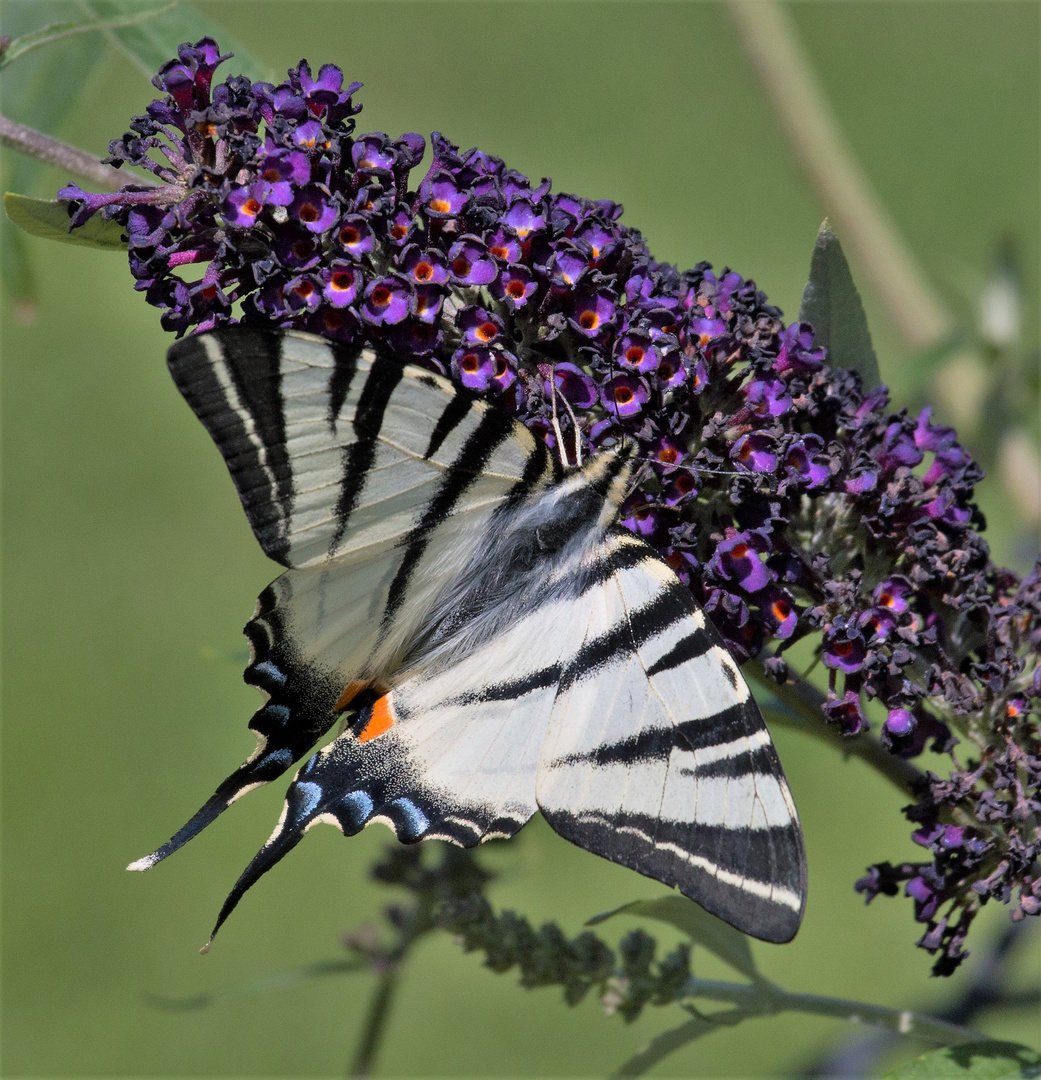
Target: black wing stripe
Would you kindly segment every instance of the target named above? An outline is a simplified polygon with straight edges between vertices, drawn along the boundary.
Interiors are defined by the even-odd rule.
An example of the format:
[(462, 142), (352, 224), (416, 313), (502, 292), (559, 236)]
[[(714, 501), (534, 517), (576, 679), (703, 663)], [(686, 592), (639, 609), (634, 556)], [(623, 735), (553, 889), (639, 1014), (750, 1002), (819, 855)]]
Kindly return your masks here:
[[(614, 814), (608, 816), (586, 813), (573, 816), (558, 810), (552, 825), (567, 838), (607, 858), (664, 881), (679, 881), (679, 890), (728, 922), (754, 931), (755, 936), (767, 941), (784, 942), (793, 938), (801, 920), (805, 883), (802, 876), (802, 851), (797, 828), (785, 827), (757, 830), (664, 821), (640, 815)], [(762, 867), (762, 878), (751, 877), (740, 869), (744, 865)], [(622, 846), (618, 837), (627, 836), (632, 843)]]
[[(722, 869), (733, 874), (740, 873), (742, 864), (774, 869), (778, 860), (778, 852), (787, 848), (791, 843), (793, 830), (787, 825), (756, 829), (720, 824), (705, 824), (694, 821), (672, 821), (640, 814), (617, 812), (606, 815), (589, 812), (571, 815), (564, 811), (556, 811), (557, 816), (574, 826), (602, 823), (618, 830), (633, 830), (649, 842), (662, 847), (678, 845), (692, 852), (718, 852), (714, 862)], [(796, 864), (788, 879), (775, 879), (782, 887), (797, 890), (801, 882)], [(747, 857), (736, 860), (728, 858), (736, 841), (747, 849)]]
[(491, 684), (478, 690), (470, 690), (445, 700), (444, 704), (448, 706), (465, 706), (497, 701), (515, 700), (535, 691), (556, 685), (559, 679), (561, 670), (558, 664), (537, 669), (517, 679)]
[(444, 522), (466, 490), (480, 477), (482, 469), (495, 450), (514, 432), (516, 421), (504, 413), (490, 409), (485, 411), (477, 427), (467, 439), (456, 458), (448, 468), (434, 496), (428, 503), (421, 519), (406, 540), (407, 548), (388, 592), (388, 600), (383, 617), (383, 628), (389, 628), (405, 599), (411, 578), (428, 545), (435, 529)]
[(690, 770), (680, 768), (681, 775), (695, 775), (699, 778), (720, 778), (735, 779), (744, 775), (755, 774), (771, 775), (777, 772), (779, 761), (771, 744), (740, 752), (732, 755), (719, 757), (705, 764), (699, 764)]
[(683, 638), (670, 650), (648, 668), (646, 674), (650, 677), (669, 670), (676, 668), (689, 661), (697, 659), (705, 654), (712, 648), (714, 643), (708, 634), (701, 630), (696, 630)]
[[(681, 774), (703, 778), (721, 777), (735, 779), (748, 774), (770, 774), (776, 772), (778, 765), (777, 756), (771, 742), (760, 746), (752, 725), (758, 726), (758, 716), (750, 706), (741, 704), (704, 720), (689, 721), (666, 728), (649, 728), (625, 739), (602, 745), (587, 753), (574, 753), (550, 760), (547, 764), (550, 768), (585, 764), (604, 766), (615, 764), (632, 765), (649, 760), (668, 758), (673, 750), (704, 751), (705, 760), (679, 770)], [(744, 735), (734, 738), (734, 730), (754, 731), (750, 737)]]
[(451, 433), (466, 417), (474, 406), (471, 398), (464, 394), (456, 393), (449, 401), (439, 418), (431, 434), (429, 443), (423, 455), (428, 461), (437, 451)]
[(332, 348), (334, 360), (333, 367), (329, 377), (328, 390), (329, 399), (327, 411), (327, 422), (331, 431), (335, 430), (336, 422), (357, 373), (358, 359), (363, 355), (367, 355), (371, 362), (376, 357), (369, 351), (341, 344)]
[(562, 475), (562, 468), (557, 460), (540, 440), (534, 440), (531, 451), (528, 456), (520, 479), (511, 489), (503, 505), (504, 509), (515, 506), (532, 492), (539, 484), (548, 479), (559, 480)]
[(403, 377), (403, 370), (398, 364), (373, 364), (360, 395), (353, 424), (358, 440), (344, 448), (342, 455), (343, 472), (339, 497), (334, 511), (337, 524), (328, 547), (329, 554), (333, 555), (342, 540), (352, 514), (358, 503), (369, 471), (375, 460), (379, 444), (378, 439), (385, 412), (394, 391)]
[(628, 621), (620, 622), (606, 632), (586, 642), (565, 667), (560, 681), (560, 693), (565, 693), (578, 679), (589, 676), (621, 654), (628, 655), (688, 616), (693, 609), (693, 603), (687, 590), (677, 580), (675, 584), (665, 585), (649, 604), (630, 613)]
[[(573, 765), (585, 763), (600, 766), (618, 763), (631, 764), (651, 758), (666, 758), (673, 749), (694, 750), (710, 750), (731, 745), (735, 732), (747, 732), (762, 728), (757, 711), (748, 703), (739, 703), (705, 718), (684, 721), (667, 727), (647, 728), (634, 735), (612, 743), (606, 743), (586, 753), (574, 753), (549, 761), (550, 766), (561, 764)], [(696, 769), (698, 775), (724, 775), (713, 771), (710, 763)], [(726, 775), (739, 775), (745, 772), (770, 770), (749, 768), (737, 770)], [(744, 752), (739, 748), (735, 748), (735, 755)]]

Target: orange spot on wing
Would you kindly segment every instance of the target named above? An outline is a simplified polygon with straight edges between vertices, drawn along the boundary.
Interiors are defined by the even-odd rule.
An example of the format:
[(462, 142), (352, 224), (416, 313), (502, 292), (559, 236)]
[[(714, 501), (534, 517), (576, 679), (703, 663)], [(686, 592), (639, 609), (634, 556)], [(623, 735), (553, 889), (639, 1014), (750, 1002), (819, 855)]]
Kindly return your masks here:
[(337, 701), (334, 706), (334, 711), (338, 713), (344, 711), (361, 691), (367, 688), (370, 684), (370, 680), (351, 680)]
[(374, 703), (371, 717), (363, 729), (358, 734), (358, 742), (365, 743), (383, 734), (393, 726), (395, 721), (392, 709), (389, 700), (389, 695), (384, 695)]

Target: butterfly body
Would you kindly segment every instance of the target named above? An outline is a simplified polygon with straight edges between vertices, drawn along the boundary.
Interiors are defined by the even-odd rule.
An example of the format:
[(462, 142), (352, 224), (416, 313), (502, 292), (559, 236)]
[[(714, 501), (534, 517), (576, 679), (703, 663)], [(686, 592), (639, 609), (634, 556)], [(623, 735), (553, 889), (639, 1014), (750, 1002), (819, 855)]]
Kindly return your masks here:
[(631, 471), (629, 451), (599, 454), (580, 468), (564, 469), (520, 423), (429, 372), (304, 335), (237, 327), (178, 342), (168, 358), (174, 380), (221, 450), (258, 541), (287, 571), (262, 593), (246, 631), (253, 652), (244, 677), (268, 697), (251, 721), (258, 747), (176, 836), (131, 868), (146, 869), (181, 846), (244, 792), (281, 774), (339, 722), (341, 732), (298, 770), (277, 829), (238, 881), (218, 919), (218, 927), (247, 888), (319, 821), (351, 834), (373, 821), (384, 821), (405, 843), (436, 836), (467, 846), (514, 833), (540, 808), (554, 829), (581, 846), (674, 886), (745, 931), (779, 942), (795, 934), (804, 904), (805, 867), (797, 816), (772, 743), (736, 665), (688, 591), (650, 547), (615, 523)]

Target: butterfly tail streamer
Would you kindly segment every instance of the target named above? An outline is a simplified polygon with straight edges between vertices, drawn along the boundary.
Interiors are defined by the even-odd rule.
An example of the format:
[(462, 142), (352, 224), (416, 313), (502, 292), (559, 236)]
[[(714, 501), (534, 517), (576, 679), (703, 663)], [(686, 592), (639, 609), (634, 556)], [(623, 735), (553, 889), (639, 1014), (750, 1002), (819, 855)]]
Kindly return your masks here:
[[(239, 877), (223, 905), (206, 948), (246, 892), (269, 870), (297, 845), (311, 826), (320, 823), (332, 824), (349, 838), (375, 819), (390, 825), (399, 840), (408, 843), (420, 840), (430, 831), (431, 820), (415, 802), (387, 788), (393, 783), (386, 774), (398, 771), (378, 759), (385, 755), (400, 764), (393, 752), (367, 750), (357, 737), (358, 728), (364, 729), (373, 715), (372, 702), (354, 711), (353, 723), (345, 733), (314, 755), (300, 770), (288, 790), (282, 814), (274, 832)], [(345, 768), (345, 759), (352, 763)]]
[(326, 733), (337, 719), (334, 707), (343, 679), (330, 673), (323, 675), (314, 663), (307, 662), (296, 652), (289, 629), (292, 619), (292, 575), (285, 574), (260, 594), (254, 616), (243, 630), (251, 646), (251, 660), (242, 678), (267, 696), (267, 700), (248, 723), (258, 742), (252, 755), (220, 784), (212, 796), (174, 836), (156, 851), (130, 864), (128, 870), (144, 872), (183, 847), (241, 796), (280, 777)]
[(173, 837), (153, 852), (131, 863), (126, 869), (133, 871), (144, 871), (150, 869), (180, 849), (209, 825), (240, 796), (248, 791), (274, 780), (284, 772), (293, 761), (288, 759), (284, 764), (268, 755), (260, 759), (246, 762), (223, 782), (209, 799)]

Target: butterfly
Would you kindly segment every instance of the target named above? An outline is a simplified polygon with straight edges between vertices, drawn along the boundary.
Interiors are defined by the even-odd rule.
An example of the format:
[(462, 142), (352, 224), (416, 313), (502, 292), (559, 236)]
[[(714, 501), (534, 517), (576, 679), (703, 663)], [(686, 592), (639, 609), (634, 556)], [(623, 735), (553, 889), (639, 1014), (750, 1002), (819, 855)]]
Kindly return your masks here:
[(169, 350), (168, 365), (177, 386), (219, 448), (263, 552), (288, 569), (262, 592), (245, 631), (252, 653), (243, 677), (267, 698), (250, 721), (257, 748), (169, 842), (128, 868), (145, 871), (177, 850), (244, 793), (279, 777), (338, 724), (338, 733), (297, 770), (275, 831), (238, 879), (220, 912), (214, 934), (249, 887), (294, 847), (313, 824), (326, 821), (350, 836), (375, 820), (386, 823), (405, 844), (436, 837), (467, 847), (515, 834), (539, 809), (554, 831), (581, 847), (673, 887), (746, 933), (772, 942), (788, 941), (798, 929), (805, 903), (806, 865), (799, 819), (773, 743), (739, 668), (691, 594), (650, 546), (615, 522), (634, 466), (631, 446), (597, 454), (581, 466), (566, 467), (516, 419), (437, 375), (358, 347), (295, 332), (234, 326), (183, 339)]

